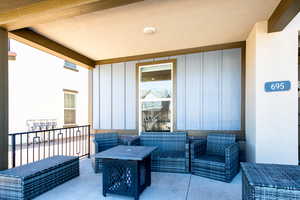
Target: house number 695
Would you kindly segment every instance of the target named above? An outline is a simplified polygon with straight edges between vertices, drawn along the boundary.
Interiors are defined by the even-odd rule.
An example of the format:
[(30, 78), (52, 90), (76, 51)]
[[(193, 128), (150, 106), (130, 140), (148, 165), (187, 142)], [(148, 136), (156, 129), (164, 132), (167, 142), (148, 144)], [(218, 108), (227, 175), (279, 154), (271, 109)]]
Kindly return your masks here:
[(275, 92), (286, 91), (290, 90), (291, 86), (291, 82), (289, 81), (275, 81), (271, 82), (266, 82), (265, 85), (265, 92)]
[(271, 89), (274, 90), (283, 90), (285, 88), (285, 84), (283, 83), (272, 83), (271, 85)]

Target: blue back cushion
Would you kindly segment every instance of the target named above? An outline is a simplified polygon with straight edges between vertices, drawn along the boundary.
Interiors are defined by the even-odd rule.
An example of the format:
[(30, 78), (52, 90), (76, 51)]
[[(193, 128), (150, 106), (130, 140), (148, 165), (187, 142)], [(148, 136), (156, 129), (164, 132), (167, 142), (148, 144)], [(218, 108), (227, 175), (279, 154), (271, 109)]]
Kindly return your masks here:
[(95, 141), (98, 145), (98, 147), (97, 152), (100, 152), (116, 146), (118, 145), (118, 134), (116, 133), (102, 133), (100, 134), (95, 134)]
[(142, 132), (140, 136), (140, 144), (143, 146), (154, 146), (158, 147), (158, 151), (161, 152), (180, 152), (185, 151), (185, 145), (187, 141), (187, 133), (185, 132)]
[(236, 136), (233, 134), (209, 134), (207, 137), (207, 149), (206, 153), (209, 155), (224, 156), (225, 156), (225, 149), (232, 144), (236, 142)]

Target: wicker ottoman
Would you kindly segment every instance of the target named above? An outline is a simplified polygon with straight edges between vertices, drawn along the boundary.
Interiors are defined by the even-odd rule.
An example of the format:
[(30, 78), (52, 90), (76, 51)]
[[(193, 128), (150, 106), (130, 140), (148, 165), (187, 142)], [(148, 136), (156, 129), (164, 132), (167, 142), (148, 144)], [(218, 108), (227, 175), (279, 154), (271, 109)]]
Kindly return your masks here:
[(0, 200), (28, 200), (33, 198), (63, 183), (75, 177), (79, 176), (79, 158), (71, 156), (56, 156), (49, 158), (25, 165), (3, 171), (0, 171)]
[(300, 200), (300, 166), (288, 165), (263, 164), (247, 163), (241, 163), (242, 173), (242, 194), (243, 200)]

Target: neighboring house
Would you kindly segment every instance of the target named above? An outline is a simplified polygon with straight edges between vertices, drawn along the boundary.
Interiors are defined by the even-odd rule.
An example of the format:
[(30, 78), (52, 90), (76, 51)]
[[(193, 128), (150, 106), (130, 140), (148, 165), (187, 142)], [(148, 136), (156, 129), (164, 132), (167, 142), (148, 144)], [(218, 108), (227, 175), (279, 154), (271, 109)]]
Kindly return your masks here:
[(88, 70), (82, 67), (78, 67), (73, 64), (51, 55), (21, 43), (14, 40), (10, 40), (10, 51), (16, 54), (15, 59), (10, 59), (9, 64), (9, 133), (21, 132), (25, 131), (55, 128), (67, 126), (80, 125), (84, 125), (88, 123)]

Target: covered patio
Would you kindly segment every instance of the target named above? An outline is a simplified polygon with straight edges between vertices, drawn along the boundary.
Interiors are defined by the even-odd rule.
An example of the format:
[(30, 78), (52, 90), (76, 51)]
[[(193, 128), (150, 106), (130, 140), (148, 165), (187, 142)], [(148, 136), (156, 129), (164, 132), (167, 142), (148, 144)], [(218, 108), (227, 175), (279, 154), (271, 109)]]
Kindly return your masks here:
[[(0, 2), (0, 174), (15, 172), (28, 177), (42, 176), (44, 181), (41, 196), (38, 190), (39, 184), (29, 181), (31, 195), (41, 200), (62, 199), (127, 199), (128, 197), (109, 194), (104, 198), (102, 176), (112, 160), (130, 161), (132, 168), (125, 167), (126, 173), (122, 173), (119, 166), (115, 167), (121, 181), (135, 174), (137, 178), (136, 191), (143, 187), (140, 199), (170, 199), (174, 200), (211, 199), (237, 200), (254, 194), (248, 180), (256, 182), (254, 174), (264, 173), (275, 164), (288, 165), (298, 173), (299, 155), (299, 108), (299, 89), (300, 5), (299, 0), (253, 0), (249, 1), (231, 0), (41, 0), (6, 1)], [(86, 108), (89, 112), (89, 124), (42, 131), (27, 132), (16, 134), (8, 134), (8, 41), (9, 37), (89, 70), (89, 102)], [(121, 156), (117, 158), (98, 155), (121, 144), (129, 146), (143, 146), (156, 149), (139, 157), (125, 155), (126, 159), (121, 158), (124, 152), (118, 152)], [(40, 174), (31, 170), (18, 172), (19, 168), (33, 162), (42, 163), (38, 167)], [(282, 189), (277, 176), (287, 168), (278, 166), (273, 188)], [(249, 162), (250, 173), (242, 176), (239, 163)], [(293, 190), (293, 200), (300, 196), (298, 189), (288, 184), (283, 190)], [(255, 168), (257, 163), (264, 163), (260, 170)], [(138, 143), (130, 142), (131, 138), (140, 139)], [(56, 174), (47, 179), (52, 169)], [(114, 181), (114, 185), (120, 184), (120, 180)], [(47, 182), (54, 184), (47, 188)], [(283, 199), (275, 192), (279, 200)], [(65, 183), (57, 186), (56, 182)], [(272, 175), (265, 173), (267, 178)], [(34, 156), (28, 158), (29, 153)]]
[[(231, 183), (225, 183), (189, 174), (164, 173), (156, 172), (152, 172), (152, 185), (141, 194), (140, 199), (143, 200), (197, 200), (219, 199), (230, 200), (238, 200), (242, 199), (241, 192), (241, 174), (237, 175)], [(51, 200), (59, 197), (66, 200), (96, 199), (123, 200), (132, 199), (131, 197), (127, 197), (109, 194), (106, 198), (102, 196), (102, 174), (94, 174), (90, 159), (83, 159), (80, 163), (80, 177), (72, 180), (36, 198), (38, 200)]]

